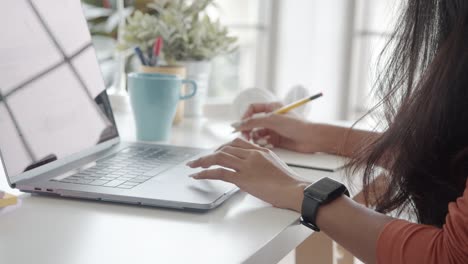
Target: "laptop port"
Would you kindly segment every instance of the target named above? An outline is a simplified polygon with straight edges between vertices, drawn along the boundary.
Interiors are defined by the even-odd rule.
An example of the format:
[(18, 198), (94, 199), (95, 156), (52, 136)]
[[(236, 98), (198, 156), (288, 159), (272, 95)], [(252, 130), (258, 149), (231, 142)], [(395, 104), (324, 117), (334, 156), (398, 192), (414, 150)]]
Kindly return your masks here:
[(50, 192), (54, 192), (53, 191), (52, 189), (46, 189), (46, 191)]
[(35, 187), (34, 190), (39, 191), (41, 191), (43, 189)]

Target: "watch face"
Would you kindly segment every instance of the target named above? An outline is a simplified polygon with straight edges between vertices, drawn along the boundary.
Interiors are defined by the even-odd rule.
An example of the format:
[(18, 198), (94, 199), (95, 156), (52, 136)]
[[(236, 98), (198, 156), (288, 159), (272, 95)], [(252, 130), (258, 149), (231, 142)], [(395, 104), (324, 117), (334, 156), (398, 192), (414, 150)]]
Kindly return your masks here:
[(349, 192), (343, 184), (334, 180), (327, 178), (323, 178), (309, 186), (304, 192), (304, 194), (311, 198), (321, 201), (327, 201), (332, 198), (335, 198), (343, 194), (349, 196)]
[(339, 188), (344, 185), (328, 178), (322, 178), (308, 188), (307, 187), (307, 192), (308, 192), (313, 195), (313, 197), (322, 201), (324, 201), (329, 197), (330, 193), (332, 193)]

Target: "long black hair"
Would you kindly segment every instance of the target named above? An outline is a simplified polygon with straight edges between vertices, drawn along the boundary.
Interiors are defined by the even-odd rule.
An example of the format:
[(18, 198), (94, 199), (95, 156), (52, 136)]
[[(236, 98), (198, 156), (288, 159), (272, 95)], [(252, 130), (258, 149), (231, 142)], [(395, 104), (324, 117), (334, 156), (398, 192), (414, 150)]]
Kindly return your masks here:
[[(396, 209), (409, 208), (413, 210), (419, 222), (440, 227), (444, 224), (449, 202), (453, 201), (463, 193), (468, 173), (468, 0), (407, 0), (404, 4), (404, 10), (399, 19), (394, 33), (382, 54), (391, 54), (390, 59), (386, 61), (375, 88), (381, 102), (373, 110), (382, 109), (387, 128), (380, 137), (362, 149), (351, 164), (355, 169), (364, 167), (363, 185), (366, 201), (373, 200), (377, 211), (387, 213)], [(386, 182), (383, 193), (374, 190), (371, 184), (376, 176), (377, 164), (384, 164), (387, 169), (384, 175)]]

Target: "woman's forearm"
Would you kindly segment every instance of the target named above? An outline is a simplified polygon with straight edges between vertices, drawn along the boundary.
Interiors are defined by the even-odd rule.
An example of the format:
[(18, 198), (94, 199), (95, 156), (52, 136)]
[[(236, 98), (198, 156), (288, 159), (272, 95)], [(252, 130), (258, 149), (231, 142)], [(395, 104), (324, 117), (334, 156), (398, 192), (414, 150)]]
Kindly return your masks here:
[(347, 157), (351, 157), (355, 153), (364, 145), (377, 139), (380, 135), (380, 133), (362, 130), (336, 126), (327, 124), (311, 124), (312, 128), (316, 133), (317, 137), (313, 140), (318, 140), (317, 144), (321, 144), (321, 149), (328, 153)]
[[(366, 263), (376, 263), (376, 253), (378, 238), (385, 225), (393, 219), (385, 215), (378, 213), (363, 206), (355, 202), (344, 195), (339, 198), (327, 204), (323, 205), (319, 208), (316, 220), (317, 226), (331, 238), (351, 252), (354, 255)], [(292, 206), (290, 207), (301, 213), (303, 195), (301, 196), (290, 194)], [(300, 194), (303, 192), (303, 187), (298, 187), (295, 193)]]
[(342, 196), (329, 204), (323, 205), (319, 209), (316, 221), (319, 228), (335, 241), (351, 252), (354, 255), (366, 263), (376, 263), (376, 252), (379, 235), (387, 223), (394, 219), (369, 209), (355, 202), (346, 196)]

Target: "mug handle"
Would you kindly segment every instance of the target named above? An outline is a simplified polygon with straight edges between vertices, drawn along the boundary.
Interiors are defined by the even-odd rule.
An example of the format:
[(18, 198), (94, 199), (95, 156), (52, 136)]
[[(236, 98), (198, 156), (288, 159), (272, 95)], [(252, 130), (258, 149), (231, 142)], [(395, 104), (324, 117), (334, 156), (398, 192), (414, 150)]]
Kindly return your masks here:
[(184, 100), (188, 99), (192, 97), (196, 94), (197, 89), (197, 85), (195, 81), (191, 80), (182, 80), (182, 83), (185, 84), (189, 84), (192, 88), (192, 92), (189, 94), (180, 96), (179, 98), (180, 100)]

